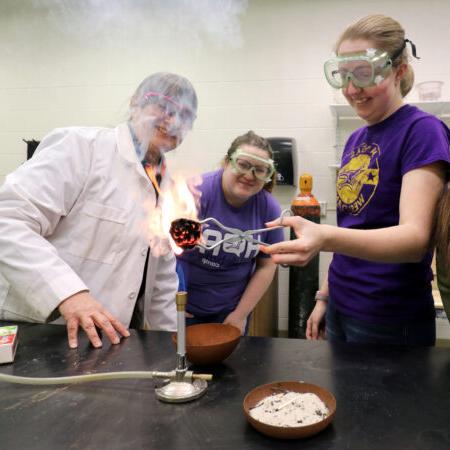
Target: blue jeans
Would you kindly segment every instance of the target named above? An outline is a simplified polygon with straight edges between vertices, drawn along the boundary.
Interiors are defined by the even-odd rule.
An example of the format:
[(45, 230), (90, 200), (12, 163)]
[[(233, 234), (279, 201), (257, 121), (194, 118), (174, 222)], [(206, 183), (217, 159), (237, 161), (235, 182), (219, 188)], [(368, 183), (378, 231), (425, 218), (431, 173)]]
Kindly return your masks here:
[(436, 327), (434, 317), (426, 318), (422, 321), (404, 324), (376, 324), (365, 322), (343, 314), (339, 312), (329, 303), (327, 307), (326, 318), (326, 336), (328, 341), (333, 342), (342, 342), (368, 344), (380, 344), (410, 346), (431, 346), (435, 345), (436, 337)]
[[(224, 312), (212, 315), (205, 316), (201, 317), (199, 316), (195, 316), (191, 318), (186, 317), (186, 326), (198, 324), (203, 323), (222, 323), (230, 313), (231, 312)], [(245, 328), (244, 335), (248, 335), (248, 329), (251, 317), (251, 314), (248, 315), (246, 324)]]

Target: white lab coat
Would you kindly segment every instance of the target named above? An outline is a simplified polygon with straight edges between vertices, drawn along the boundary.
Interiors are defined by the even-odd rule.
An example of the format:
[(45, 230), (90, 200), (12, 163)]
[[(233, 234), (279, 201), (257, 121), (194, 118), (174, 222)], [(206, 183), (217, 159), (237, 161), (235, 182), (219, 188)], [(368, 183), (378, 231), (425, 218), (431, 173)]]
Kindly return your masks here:
[[(142, 279), (150, 235), (148, 224), (156, 203), (155, 191), (136, 155), (128, 125), (123, 124), (114, 129), (73, 127), (57, 129), (43, 139), (35, 155), (8, 177), (0, 190), (0, 315), (1, 319), (40, 322), (48, 321), (61, 301), (73, 294), (86, 289), (125, 325), (129, 325)], [(143, 306), (144, 328), (163, 330), (176, 330), (175, 296), (178, 284), (173, 253), (157, 258), (151, 251), (148, 266), (145, 299)], [(170, 181), (166, 175), (161, 184), (162, 189)]]

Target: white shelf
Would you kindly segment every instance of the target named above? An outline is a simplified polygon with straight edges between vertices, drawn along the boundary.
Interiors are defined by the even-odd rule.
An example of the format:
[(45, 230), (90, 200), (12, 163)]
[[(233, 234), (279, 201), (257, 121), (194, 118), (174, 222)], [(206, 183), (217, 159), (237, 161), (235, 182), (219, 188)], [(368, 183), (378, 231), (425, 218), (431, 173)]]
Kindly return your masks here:
[[(420, 101), (416, 102), (407, 102), (410, 104), (419, 108), (424, 111), (437, 116), (441, 118), (446, 118), (450, 117), (450, 101)], [(330, 108), (334, 116), (341, 120), (361, 120), (355, 113), (353, 108), (348, 104), (331, 104)]]
[[(344, 122), (348, 122), (351, 128), (361, 127), (364, 122), (360, 117), (358, 117), (353, 108), (348, 104), (335, 103), (329, 105), (332, 113), (335, 118), (335, 145), (336, 161), (340, 161), (343, 145), (341, 132), (341, 128)], [(450, 119), (450, 101), (417, 101), (415, 102), (408, 102), (408, 104), (415, 106), (426, 112), (434, 115), (442, 119)], [(330, 164), (329, 167), (335, 169), (340, 168), (339, 164)], [(344, 127), (348, 129), (348, 125)], [(353, 120), (356, 123), (352, 123)]]

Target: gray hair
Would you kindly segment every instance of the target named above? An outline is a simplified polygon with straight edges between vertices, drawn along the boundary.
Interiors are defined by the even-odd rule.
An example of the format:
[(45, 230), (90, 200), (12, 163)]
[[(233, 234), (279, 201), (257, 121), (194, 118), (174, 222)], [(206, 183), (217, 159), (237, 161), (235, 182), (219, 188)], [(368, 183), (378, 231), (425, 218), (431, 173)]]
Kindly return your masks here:
[(170, 97), (175, 101), (188, 107), (195, 113), (197, 110), (198, 102), (196, 93), (194, 87), (188, 79), (179, 75), (167, 72), (158, 72), (149, 76), (142, 81), (131, 98), (131, 107), (144, 107), (149, 101), (149, 97), (145, 94), (156, 93)]

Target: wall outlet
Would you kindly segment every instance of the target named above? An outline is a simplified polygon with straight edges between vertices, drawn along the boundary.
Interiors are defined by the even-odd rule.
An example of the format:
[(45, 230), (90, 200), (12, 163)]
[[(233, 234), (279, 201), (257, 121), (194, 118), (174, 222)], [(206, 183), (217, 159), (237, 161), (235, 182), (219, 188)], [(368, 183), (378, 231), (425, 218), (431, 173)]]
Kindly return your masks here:
[(327, 213), (327, 202), (325, 201), (320, 201), (319, 199), (320, 211), (321, 211), (320, 213), (321, 217), (326, 217)]

